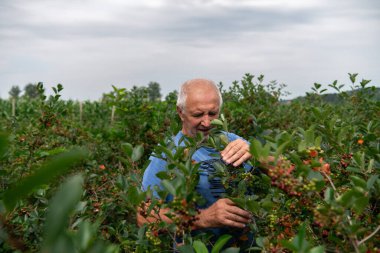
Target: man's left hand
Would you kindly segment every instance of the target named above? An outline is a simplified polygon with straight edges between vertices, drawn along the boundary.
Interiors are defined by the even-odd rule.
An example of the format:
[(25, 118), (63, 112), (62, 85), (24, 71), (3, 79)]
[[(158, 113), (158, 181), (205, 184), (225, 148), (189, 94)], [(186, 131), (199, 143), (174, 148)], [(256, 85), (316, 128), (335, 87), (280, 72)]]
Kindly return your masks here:
[(245, 141), (241, 139), (237, 139), (229, 143), (221, 153), (222, 158), (226, 163), (231, 164), (235, 167), (239, 166), (244, 162), (251, 158), (252, 156), (249, 151), (250, 149), (249, 145)]

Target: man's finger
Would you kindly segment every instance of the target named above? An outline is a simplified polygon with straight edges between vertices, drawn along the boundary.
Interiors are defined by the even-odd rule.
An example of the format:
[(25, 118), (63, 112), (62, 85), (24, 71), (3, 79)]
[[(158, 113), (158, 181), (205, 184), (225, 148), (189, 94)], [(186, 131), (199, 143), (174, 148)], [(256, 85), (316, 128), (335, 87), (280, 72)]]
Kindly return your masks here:
[(238, 144), (237, 140), (230, 142), (221, 153), (222, 156), (226, 155), (231, 152), (231, 151), (234, 147), (238, 145)]
[(239, 166), (246, 161), (252, 157), (252, 155), (248, 152), (247, 152), (236, 161), (233, 164), (234, 167), (238, 167)]
[(243, 223), (227, 219), (226, 219), (224, 223), (224, 225), (231, 227), (244, 228), (246, 227), (246, 223)]

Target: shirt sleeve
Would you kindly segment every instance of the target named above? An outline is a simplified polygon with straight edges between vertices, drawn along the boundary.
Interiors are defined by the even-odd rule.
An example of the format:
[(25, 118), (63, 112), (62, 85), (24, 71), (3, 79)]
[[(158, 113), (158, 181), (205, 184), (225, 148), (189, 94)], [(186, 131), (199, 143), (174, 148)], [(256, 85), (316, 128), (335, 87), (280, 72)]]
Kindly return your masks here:
[(227, 132), (229, 133), (226, 133), (227, 136), (230, 142), (235, 140), (237, 139), (241, 139), (248, 143), (249, 144), (250, 144), (249, 141), (248, 141), (245, 139), (233, 133)]
[(152, 190), (155, 197), (158, 197), (157, 193), (154, 189), (154, 186), (158, 186), (161, 187), (161, 179), (159, 179), (156, 175), (158, 172), (166, 170), (166, 161), (163, 160), (156, 157), (151, 156), (149, 159), (150, 163), (146, 169), (143, 176), (142, 185), (142, 189), (143, 191), (147, 191), (150, 186), (151, 191)]

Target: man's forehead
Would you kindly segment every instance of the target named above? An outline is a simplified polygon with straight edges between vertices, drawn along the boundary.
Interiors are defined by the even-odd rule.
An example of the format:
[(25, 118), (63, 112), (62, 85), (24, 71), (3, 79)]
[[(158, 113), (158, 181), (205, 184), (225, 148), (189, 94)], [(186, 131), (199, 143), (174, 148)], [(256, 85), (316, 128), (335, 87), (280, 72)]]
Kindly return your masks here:
[(200, 102), (193, 102), (193, 104), (190, 100), (189, 103), (186, 103), (186, 110), (190, 112), (195, 112), (214, 111), (219, 111), (219, 105), (218, 100), (213, 100), (202, 103)]
[(196, 97), (201, 97), (208, 96), (206, 97), (213, 96), (217, 96), (218, 98), (218, 92), (217, 88), (207, 83), (205, 84), (196, 84), (188, 86), (186, 92), (187, 97), (193, 97), (198, 98)]

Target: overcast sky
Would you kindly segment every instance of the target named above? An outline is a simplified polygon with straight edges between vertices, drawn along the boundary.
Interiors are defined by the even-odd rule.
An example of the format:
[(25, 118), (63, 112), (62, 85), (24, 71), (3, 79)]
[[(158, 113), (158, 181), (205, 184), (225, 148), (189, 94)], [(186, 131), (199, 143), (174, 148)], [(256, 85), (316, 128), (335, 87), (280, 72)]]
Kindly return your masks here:
[(178, 88), (180, 84), (191, 78), (203, 77), (224, 83), (226, 88), (235, 80), (240, 80), (245, 73), (264, 74), (266, 81), (276, 80), (287, 85), (286, 90), (292, 94), (288, 98), (299, 96), (310, 90), (314, 82), (328, 84), (337, 79), (339, 83), (349, 84), (348, 73), (359, 73), (359, 79), (372, 79), (371, 85), (380, 86), (380, 1), (376, 0), (187, 0), (140, 0), (136, 1), (118, 0), (0, 0), (0, 97), (7, 98), (11, 87), (16, 84), (22, 88), (28, 83), (43, 82), (47, 89), (61, 82), (64, 88), (62, 94), (65, 99), (93, 100), (101, 98), (101, 94), (112, 91), (112, 86), (128, 88), (145, 85), (152, 81), (159, 82), (163, 95)]

